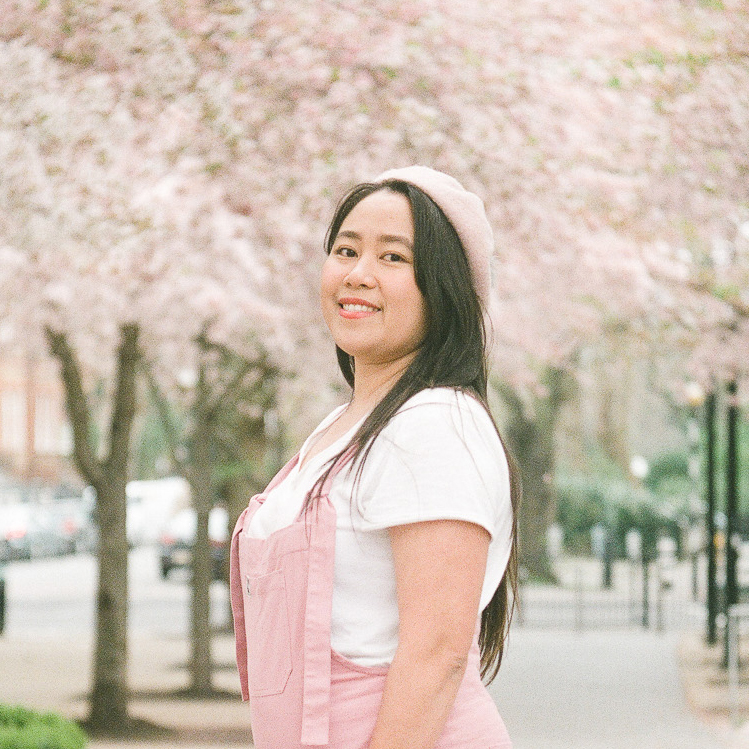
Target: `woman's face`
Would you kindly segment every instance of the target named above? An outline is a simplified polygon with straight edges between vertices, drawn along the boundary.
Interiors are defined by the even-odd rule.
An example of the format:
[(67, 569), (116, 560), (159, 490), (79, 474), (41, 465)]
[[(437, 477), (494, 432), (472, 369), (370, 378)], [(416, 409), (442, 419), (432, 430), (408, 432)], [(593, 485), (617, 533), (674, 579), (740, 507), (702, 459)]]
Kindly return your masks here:
[(324, 317), (336, 343), (342, 350), (355, 358), (356, 364), (386, 365), (413, 358), (426, 333), (426, 304), (415, 280), (413, 255), (414, 227), (410, 203), (404, 195), (383, 188), (360, 201), (344, 219), (323, 267), (321, 287), (321, 300)]

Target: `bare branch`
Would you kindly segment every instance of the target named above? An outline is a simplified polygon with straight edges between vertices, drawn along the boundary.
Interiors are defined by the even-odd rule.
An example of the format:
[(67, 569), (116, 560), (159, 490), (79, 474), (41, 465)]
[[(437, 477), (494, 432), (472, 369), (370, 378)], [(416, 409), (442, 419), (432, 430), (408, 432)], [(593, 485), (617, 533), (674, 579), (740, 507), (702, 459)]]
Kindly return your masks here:
[(147, 362), (141, 361), (141, 370), (145, 376), (149, 391), (157, 410), (165, 436), (167, 446), (172, 464), (179, 474), (186, 475), (187, 467), (185, 463), (179, 456), (180, 440), (178, 430), (172, 418), (168, 400), (161, 390), (153, 374), (151, 366)]
[(745, 318), (749, 317), (749, 305), (736, 295), (725, 295), (717, 296), (714, 289), (706, 281), (700, 281), (694, 280), (689, 283), (689, 287), (700, 293), (707, 294), (717, 299), (728, 306), (737, 316)]
[(96, 458), (95, 448), (91, 443), (91, 436), (89, 406), (83, 388), (79, 365), (74, 352), (67, 339), (66, 334), (47, 327), (45, 333), (51, 354), (60, 362), (62, 379), (66, 395), (66, 406), (73, 432), (73, 452), (76, 465), (85, 480), (94, 486), (100, 486), (105, 476), (101, 465)]
[(241, 392), (241, 388), (248, 374), (254, 370), (260, 373), (254, 386), (268, 378), (273, 378), (279, 376), (279, 370), (276, 366), (269, 364), (265, 354), (261, 354), (254, 360), (249, 360), (223, 344), (208, 340), (204, 332), (196, 337), (196, 342), (204, 352), (211, 351), (217, 351), (224, 359), (236, 361), (238, 366), (234, 374), (219, 394), (214, 397), (206, 406), (206, 417), (210, 420), (214, 419), (220, 410), (227, 407), (239, 399)]
[(132, 425), (136, 410), (136, 378), (140, 354), (138, 345), (139, 327), (135, 324), (126, 324), (121, 327), (121, 341), (118, 351), (116, 388), (114, 398), (114, 406), (111, 419), (110, 432), (108, 464), (112, 461), (116, 461), (128, 456)]

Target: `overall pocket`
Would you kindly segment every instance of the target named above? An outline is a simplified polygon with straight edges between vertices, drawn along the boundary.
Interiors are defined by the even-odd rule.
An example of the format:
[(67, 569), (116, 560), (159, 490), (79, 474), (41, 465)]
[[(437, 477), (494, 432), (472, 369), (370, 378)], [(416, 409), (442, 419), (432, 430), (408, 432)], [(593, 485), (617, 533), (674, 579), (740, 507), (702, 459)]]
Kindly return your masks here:
[(260, 576), (244, 576), (243, 585), (247, 647), (249, 696), (263, 696), (283, 693), (292, 669), (291, 646), (285, 583), (282, 569)]

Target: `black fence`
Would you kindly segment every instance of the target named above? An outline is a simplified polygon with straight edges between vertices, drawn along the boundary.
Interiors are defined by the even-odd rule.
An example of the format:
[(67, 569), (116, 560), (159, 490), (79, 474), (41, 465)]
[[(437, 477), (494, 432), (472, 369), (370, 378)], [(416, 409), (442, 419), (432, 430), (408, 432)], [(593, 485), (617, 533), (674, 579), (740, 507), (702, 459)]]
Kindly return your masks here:
[(617, 562), (612, 570), (605, 571), (599, 561), (594, 559), (567, 559), (557, 565), (559, 583), (554, 585), (527, 583), (521, 585), (514, 626), (533, 627), (547, 627), (584, 630), (589, 629), (638, 627), (657, 630), (694, 629), (704, 626), (706, 619), (705, 601), (699, 560), (678, 563), (658, 561), (645, 565), (628, 562)]

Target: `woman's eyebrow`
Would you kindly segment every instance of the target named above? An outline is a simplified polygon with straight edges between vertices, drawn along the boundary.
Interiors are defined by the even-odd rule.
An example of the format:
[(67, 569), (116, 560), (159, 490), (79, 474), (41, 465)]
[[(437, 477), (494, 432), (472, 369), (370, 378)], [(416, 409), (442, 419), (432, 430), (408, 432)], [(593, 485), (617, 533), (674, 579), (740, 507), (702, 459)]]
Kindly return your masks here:
[[(406, 237), (401, 235), (389, 234), (383, 234), (378, 236), (378, 241), (385, 243), (399, 243), (412, 250), (412, 242)], [(343, 230), (338, 233), (337, 238), (346, 238), (361, 241), (362, 237), (359, 233), (352, 230)]]
[(386, 234), (378, 236), (380, 241), (389, 243), (396, 242), (402, 244), (410, 250), (412, 249), (412, 244), (410, 240), (404, 236), (400, 235), (393, 235)]
[(349, 230), (343, 230), (338, 232), (335, 238), (347, 238), (352, 239), (361, 240), (361, 236), (356, 232)]

